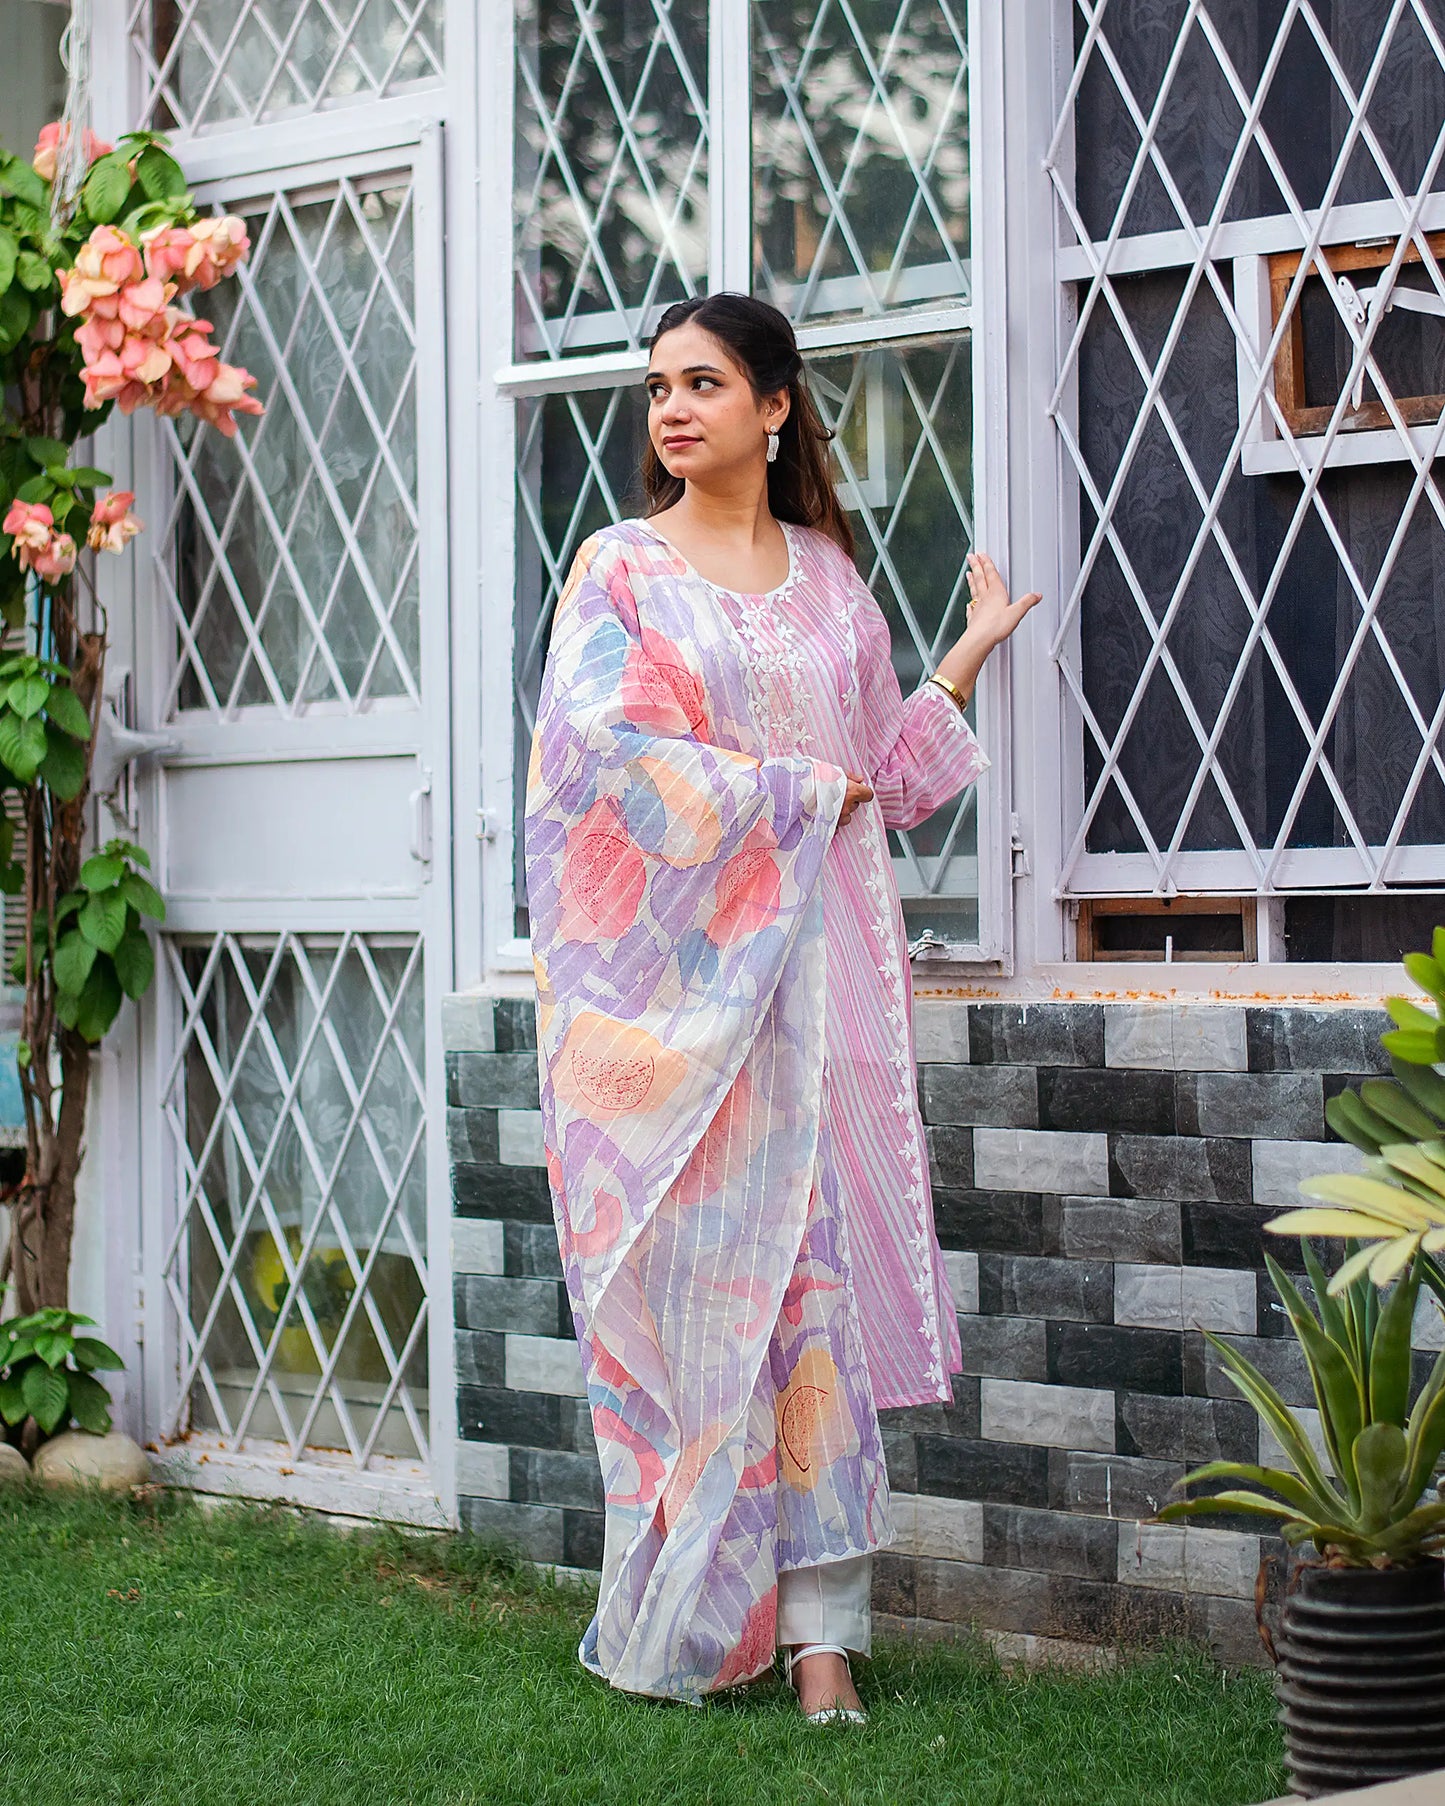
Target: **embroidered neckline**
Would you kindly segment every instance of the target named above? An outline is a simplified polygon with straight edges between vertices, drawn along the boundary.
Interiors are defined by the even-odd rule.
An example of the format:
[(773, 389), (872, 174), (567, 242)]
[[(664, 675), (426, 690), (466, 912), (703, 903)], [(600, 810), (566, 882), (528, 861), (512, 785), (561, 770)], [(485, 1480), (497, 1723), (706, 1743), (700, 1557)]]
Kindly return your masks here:
[(788, 572), (781, 584), (766, 592), (747, 592), (729, 588), (705, 577), (685, 556), (675, 544), (648, 519), (639, 516), (635, 522), (672, 553), (689, 575), (716, 593), (728, 596), (742, 602), (776, 603), (786, 598), (797, 583), (800, 573), (800, 549), (795, 538), (793, 523), (778, 521), (783, 532), (788, 552)]

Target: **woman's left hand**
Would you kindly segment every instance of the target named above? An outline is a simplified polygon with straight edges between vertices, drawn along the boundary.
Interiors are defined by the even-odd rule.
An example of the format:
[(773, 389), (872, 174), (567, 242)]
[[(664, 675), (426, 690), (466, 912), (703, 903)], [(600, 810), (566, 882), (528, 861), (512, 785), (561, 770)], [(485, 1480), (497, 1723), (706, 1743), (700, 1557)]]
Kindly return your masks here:
[(981, 669), (991, 651), (1010, 637), (1025, 617), (1043, 598), (1033, 591), (1011, 602), (1006, 586), (993, 560), (985, 553), (969, 553), (967, 563), (970, 597), (965, 630), (939, 663), (936, 673), (958, 689), (966, 700), (971, 695)]
[(1007, 588), (993, 560), (985, 553), (969, 553), (967, 560), (970, 600), (967, 610), (967, 633), (976, 636), (990, 649), (1009, 638), (1030, 610), (1042, 600), (1040, 593), (1032, 592), (1011, 603)]

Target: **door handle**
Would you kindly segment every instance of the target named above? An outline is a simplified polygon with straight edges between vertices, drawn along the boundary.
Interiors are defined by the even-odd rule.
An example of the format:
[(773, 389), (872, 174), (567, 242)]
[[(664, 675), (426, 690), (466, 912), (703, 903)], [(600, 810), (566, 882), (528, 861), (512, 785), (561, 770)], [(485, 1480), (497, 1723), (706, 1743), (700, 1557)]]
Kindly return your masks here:
[(433, 822), (431, 773), (429, 768), (422, 767), (420, 785), (410, 793), (411, 825), (410, 853), (413, 858), (423, 865), (430, 865), (433, 854)]

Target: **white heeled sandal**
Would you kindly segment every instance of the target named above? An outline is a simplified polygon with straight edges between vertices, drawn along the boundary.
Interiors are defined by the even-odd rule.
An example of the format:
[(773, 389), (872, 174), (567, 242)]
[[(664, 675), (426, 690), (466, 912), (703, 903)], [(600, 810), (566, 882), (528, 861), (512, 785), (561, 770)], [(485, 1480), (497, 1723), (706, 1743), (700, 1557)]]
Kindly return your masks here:
[[(792, 1686), (794, 1665), (799, 1661), (816, 1654), (831, 1653), (842, 1656), (852, 1675), (848, 1650), (840, 1645), (828, 1643), (814, 1643), (782, 1650), (785, 1679)], [(867, 1713), (859, 1709), (835, 1704), (804, 1715), (810, 1725), (867, 1724)]]

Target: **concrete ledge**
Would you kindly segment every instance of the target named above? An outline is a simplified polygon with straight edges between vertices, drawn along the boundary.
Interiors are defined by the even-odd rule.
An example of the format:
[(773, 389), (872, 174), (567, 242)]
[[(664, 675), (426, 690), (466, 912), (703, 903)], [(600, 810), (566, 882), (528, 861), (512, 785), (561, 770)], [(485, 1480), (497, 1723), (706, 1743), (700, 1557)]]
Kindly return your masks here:
[[(1357, 1806), (1438, 1806), (1445, 1797), (1445, 1769), (1328, 1797), (1332, 1800)], [(1283, 1796), (1268, 1806), (1304, 1806), (1299, 1796)]]

